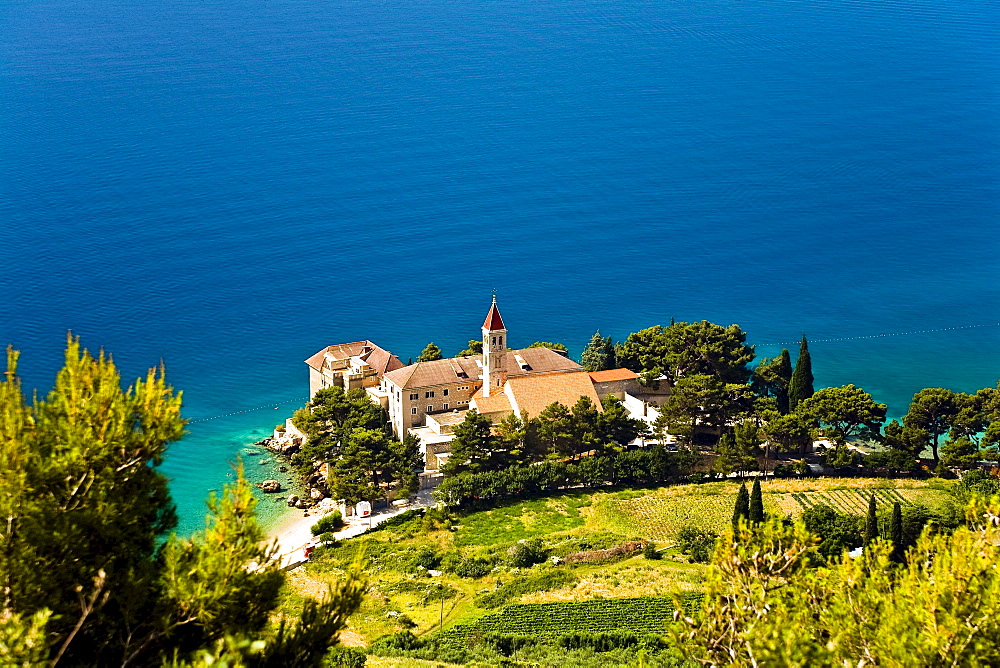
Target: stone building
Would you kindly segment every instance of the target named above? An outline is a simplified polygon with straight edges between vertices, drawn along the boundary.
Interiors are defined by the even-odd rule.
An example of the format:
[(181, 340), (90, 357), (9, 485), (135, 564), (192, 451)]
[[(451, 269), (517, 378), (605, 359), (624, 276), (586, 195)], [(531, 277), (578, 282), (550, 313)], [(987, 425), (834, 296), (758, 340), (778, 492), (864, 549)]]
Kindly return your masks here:
[(602, 411), (601, 400), (612, 394), (622, 401), (633, 417), (650, 422), (655, 418), (660, 393), (641, 386), (635, 373), (626, 369), (588, 372), (561, 352), (542, 347), (508, 349), (508, 332), (494, 298), (481, 328), (482, 354), (403, 365), (396, 356), (369, 341), (365, 341), (329, 346), (308, 359), (311, 395), (323, 387), (364, 388), (372, 400), (387, 410), (394, 433), (401, 441), (409, 432), (419, 436), (427, 470), (436, 471), (450, 452), (454, 428), (463, 422), (469, 409), (473, 408), (497, 422), (512, 413), (533, 418), (555, 401), (570, 407), (585, 395)]
[(340, 387), (346, 390), (358, 388), (370, 388), (379, 386), (384, 375), (404, 366), (397, 357), (369, 340), (328, 346), (304, 361), (310, 368), (309, 380), (311, 397), (320, 389), (331, 387)]
[[(487, 397), (503, 393), (504, 384), (510, 379), (543, 374), (559, 374), (581, 372), (583, 367), (558, 352), (545, 348), (507, 349), (507, 331), (494, 298), (482, 328), (483, 353), (478, 355), (421, 362), (393, 370), (383, 376), (378, 395), (388, 410), (395, 434), (401, 439), (411, 428), (429, 426), (450, 442), (451, 427), (462, 421), (475, 395)], [(456, 412), (460, 415), (445, 416), (441, 414)], [(422, 440), (427, 441), (427, 435), (422, 433)]]

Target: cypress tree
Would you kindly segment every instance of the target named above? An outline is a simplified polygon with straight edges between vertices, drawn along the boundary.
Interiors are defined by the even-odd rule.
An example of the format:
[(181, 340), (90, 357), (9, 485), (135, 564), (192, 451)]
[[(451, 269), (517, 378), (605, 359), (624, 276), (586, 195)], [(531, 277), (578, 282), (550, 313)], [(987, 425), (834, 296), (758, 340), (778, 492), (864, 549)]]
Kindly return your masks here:
[(792, 373), (788, 391), (789, 410), (794, 411), (798, 404), (814, 394), (814, 378), (811, 366), (811, 359), (805, 334), (803, 335), (798, 356), (795, 367)]
[(781, 380), (778, 385), (775, 398), (779, 410), (782, 414), (786, 414), (790, 411), (789, 402), (789, 392), (793, 370), (788, 349), (782, 349), (779, 359), (780, 360), (777, 369), (777, 374)]
[(872, 493), (870, 500), (866, 521), (864, 536), (864, 545), (868, 546), (871, 542), (879, 537), (877, 518), (877, 509), (875, 495)]
[(765, 519), (763, 507), (761, 486), (759, 477), (754, 480), (749, 499), (748, 517), (750, 522), (761, 524)]
[(749, 519), (750, 509), (750, 502), (749, 495), (746, 488), (745, 483), (741, 483), (737, 496), (732, 520), (733, 524), (734, 530), (738, 528), (740, 518)]
[(904, 554), (902, 523), (901, 510), (900, 502), (894, 502), (893, 506), (890, 530), (890, 538), (893, 544), (892, 559), (898, 563), (902, 563)]

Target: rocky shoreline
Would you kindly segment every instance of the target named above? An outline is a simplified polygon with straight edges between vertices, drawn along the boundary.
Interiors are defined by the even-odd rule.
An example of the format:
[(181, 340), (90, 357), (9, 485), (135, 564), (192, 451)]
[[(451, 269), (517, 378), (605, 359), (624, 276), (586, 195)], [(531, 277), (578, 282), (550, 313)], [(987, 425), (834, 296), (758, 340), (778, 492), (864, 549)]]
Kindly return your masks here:
[[(296, 476), (307, 490), (307, 495), (301, 496), (294, 494), (289, 495), (286, 501), (287, 506), (307, 511), (312, 510), (322, 513), (335, 509), (337, 505), (334, 500), (329, 498), (329, 490), (327, 486), (326, 467), (322, 463), (312, 462), (310, 473), (303, 477), (296, 472)], [(284, 429), (276, 429), (273, 435), (253, 444), (265, 449), (290, 465), (278, 467), (280, 472), (287, 472), (294, 463), (301, 450), (304, 436), (289, 424)], [(254, 484), (267, 494), (280, 493), (283, 489), (281, 482), (274, 478)]]

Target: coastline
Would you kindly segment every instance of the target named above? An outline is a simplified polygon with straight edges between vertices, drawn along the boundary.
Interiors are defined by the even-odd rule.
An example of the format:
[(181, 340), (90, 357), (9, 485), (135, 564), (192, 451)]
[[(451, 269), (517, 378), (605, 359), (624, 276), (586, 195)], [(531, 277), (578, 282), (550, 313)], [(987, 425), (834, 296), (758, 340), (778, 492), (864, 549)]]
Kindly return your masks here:
[[(326, 512), (311, 512), (307, 517), (290, 513), (270, 527), (265, 529), (268, 541), (276, 541), (278, 548), (278, 559), (282, 568), (291, 569), (307, 561), (305, 548), (318, 544), (318, 538), (312, 536), (311, 529), (314, 524), (327, 514)], [(339, 540), (358, 536), (384, 521), (409, 510), (427, 508), (437, 504), (431, 494), (433, 490), (428, 489), (419, 491), (413, 502), (401, 507), (390, 507), (373, 513), (369, 518), (351, 517), (345, 518), (345, 526), (333, 535)]]

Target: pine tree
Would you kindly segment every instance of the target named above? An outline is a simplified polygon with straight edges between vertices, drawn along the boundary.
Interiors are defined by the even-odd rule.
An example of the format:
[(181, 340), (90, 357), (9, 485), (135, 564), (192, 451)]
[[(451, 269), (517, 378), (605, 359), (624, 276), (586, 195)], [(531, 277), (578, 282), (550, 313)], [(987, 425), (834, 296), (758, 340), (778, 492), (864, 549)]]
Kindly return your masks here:
[(734, 530), (738, 528), (740, 518), (749, 519), (750, 509), (750, 500), (748, 492), (746, 488), (745, 483), (741, 483), (737, 496), (732, 521)]
[(894, 502), (893, 506), (890, 530), (890, 538), (893, 544), (892, 559), (898, 563), (903, 562), (904, 552), (901, 507), (899, 502)]
[(763, 358), (755, 369), (751, 384), (759, 395), (773, 397), (780, 413), (785, 414), (789, 413), (788, 399), (789, 387), (793, 371), (789, 353), (787, 349), (782, 349), (781, 354), (774, 358)]
[(798, 358), (789, 384), (788, 395), (789, 410), (794, 411), (800, 402), (814, 395), (814, 378), (811, 365), (811, 357), (808, 349), (808, 345), (805, 335), (803, 335)]
[(750, 495), (749, 502), (748, 517), (750, 522), (757, 524), (761, 523), (765, 520), (762, 498), (761, 486), (759, 477), (754, 480)]
[(588, 345), (581, 355), (581, 363), (586, 370), (592, 372), (610, 369), (606, 342), (598, 330), (592, 337)]
[(866, 521), (864, 536), (864, 545), (868, 546), (871, 542), (879, 537), (877, 517), (877, 508), (875, 495), (871, 494), (870, 501)]
[(439, 360), (443, 358), (442, 351), (437, 345), (432, 342), (430, 342), (423, 350), (417, 359), (417, 362), (423, 362)]
[[(256, 522), (252, 487), (238, 466), (234, 483), (210, 498), (207, 528), (186, 539), (169, 534), (176, 522), (165, 476), (158, 471), (168, 444), (182, 437), (181, 398), (164, 381), (162, 370), (152, 370), (123, 391), (117, 369), (104, 353), (94, 358), (72, 338), (67, 343), (65, 363), (50, 394), (27, 403), (17, 376), (17, 353), (8, 348), (8, 369), (0, 380), (0, 521), (0, 665), (161, 665), (205, 658), (204, 665), (305, 665), (296, 656), (323, 656), (363, 597), (364, 584), (352, 576), (335, 587), (326, 603), (307, 602), (301, 621), (275, 633), (266, 628), (276, 608), (283, 579), (276, 548)], [(225, 653), (226, 661), (208, 661)]]
[(490, 418), (479, 413), (474, 409), (470, 409), (467, 413), (464, 421), (454, 428), (455, 437), (452, 442), (451, 453), (447, 462), (440, 470), (447, 476), (451, 476), (464, 472), (476, 473), (488, 468), (489, 461), (498, 445), (497, 438), (492, 435), (492, 422)]

